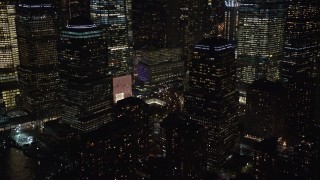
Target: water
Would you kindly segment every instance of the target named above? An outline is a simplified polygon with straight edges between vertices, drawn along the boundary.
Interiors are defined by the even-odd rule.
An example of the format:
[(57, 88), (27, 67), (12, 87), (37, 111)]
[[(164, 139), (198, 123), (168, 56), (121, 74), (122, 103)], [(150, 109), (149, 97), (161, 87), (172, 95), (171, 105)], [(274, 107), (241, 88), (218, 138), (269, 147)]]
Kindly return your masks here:
[(42, 179), (46, 179), (44, 178), (51, 174), (50, 170), (54, 169), (54, 165), (49, 162), (41, 161), (36, 160), (25, 156), (22, 151), (17, 149), (11, 148), (7, 149), (1, 149), (0, 152), (0, 179), (3, 180), (21, 180)]

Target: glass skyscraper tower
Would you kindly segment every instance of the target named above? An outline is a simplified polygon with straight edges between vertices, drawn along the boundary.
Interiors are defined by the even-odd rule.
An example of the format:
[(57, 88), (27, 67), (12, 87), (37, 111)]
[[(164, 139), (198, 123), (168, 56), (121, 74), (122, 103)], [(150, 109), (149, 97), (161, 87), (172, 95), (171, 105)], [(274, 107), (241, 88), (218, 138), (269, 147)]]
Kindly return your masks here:
[(283, 82), (288, 82), (290, 78), (292, 78), (300, 74), (306, 74), (309, 76), (314, 76), (317, 66), (317, 58), (319, 59), (320, 42), (319, 38), (320, 28), (320, 9), (319, 2), (315, 0), (311, 0), (303, 1), (295, 0), (288, 3), (288, 10), (286, 18), (285, 34), (284, 49), (284, 56), (283, 60), (281, 64), (281, 78)]
[(237, 32), (239, 20), (238, 19), (238, 14), (239, 2), (238, 4), (237, 0), (228, 0), (226, 1), (225, 2), (224, 20), (223, 24), (224, 23), (223, 27), (224, 29), (223, 33), (223, 37), (228, 40), (236, 42), (237, 40)]
[(90, 5), (90, 10), (91, 16), (97, 26), (102, 26), (106, 33), (108, 46), (108, 61), (109, 68), (114, 76), (119, 76), (129, 74), (131, 69), (130, 64), (131, 42), (129, 42), (130, 38), (129, 37), (129, 29), (129, 24), (128, 20), (130, 16), (127, 14), (131, 8), (131, 7), (126, 0), (91, 0)]
[(284, 18), (285, 8), (285, 4), (284, 0), (275, 0), (263, 2), (259, 0), (240, 0), (239, 15), (239, 31), (237, 55), (237, 66), (238, 86), (245, 89), (247, 85), (258, 79), (265, 77), (269, 80), (279, 80), (279, 63), (282, 58), (283, 46)]
[(288, 90), (288, 97), (289, 101), (288, 112), (288, 120), (289, 136), (292, 140), (292, 143), (299, 143), (299, 141), (305, 139), (308, 135), (312, 126), (319, 125), (319, 122), (314, 113), (318, 111), (315, 105), (315, 98), (318, 92), (316, 92), (319, 87), (318, 83), (314, 77), (319, 78), (319, 69), (320, 31), (320, 6), (318, 0), (295, 0), (288, 2), (288, 10), (286, 15), (286, 19), (284, 45), (284, 57), (281, 66), (281, 80)]
[[(127, 91), (131, 91), (132, 85), (131, 75), (132, 71), (132, 61), (131, 57), (132, 53), (132, 35), (131, 24), (132, 26), (131, 17), (131, 0), (90, 0), (90, 11), (91, 17), (94, 21), (97, 26), (101, 26), (105, 32), (107, 45), (108, 45), (108, 66), (109, 72), (113, 78), (113, 82), (114, 102), (126, 98), (125, 94), (132, 94)], [(121, 79), (126, 79), (130, 81), (121, 82)]]
[(16, 67), (19, 63), (19, 59), (17, 41), (15, 22), (15, 6), (8, 1), (2, 1), (0, 4), (0, 94), (0, 99), (1, 103), (4, 103), (6, 110), (9, 110), (16, 107), (16, 96), (20, 93), (17, 84), (17, 76)]
[(212, 37), (201, 40), (195, 47), (194, 52), (194, 57), (191, 62), (189, 78), (189, 89), (185, 97), (185, 102), (186, 116), (187, 120), (195, 121), (208, 128), (208, 137), (207, 152), (208, 159), (207, 164), (208, 168), (215, 168), (223, 164), (232, 153), (238, 150), (239, 146), (239, 135), (237, 118), (238, 96), (235, 89), (236, 73), (234, 46), (221, 38), (210, 38)]
[(36, 120), (55, 118), (60, 115), (59, 107), (59, 80), (57, 66), (57, 55), (58, 31), (58, 23), (57, 14), (54, 6), (49, 1), (45, 0), (32, 1), (26, 0), (16, 5), (16, 19), (17, 35), (19, 52), (20, 64), (18, 68), (18, 75), (23, 105), (23, 109), (28, 111)]
[(112, 81), (108, 74), (107, 53), (107, 45), (105, 41), (102, 29), (97, 27), (90, 19), (83, 17), (75, 17), (69, 21), (68, 26), (61, 31), (61, 45), (59, 51), (59, 72), (61, 80), (62, 88), (61, 92), (62, 96), (63, 111), (62, 116), (62, 120), (82, 132), (88, 132), (96, 129), (111, 121), (111, 105), (112, 101), (111, 86)]

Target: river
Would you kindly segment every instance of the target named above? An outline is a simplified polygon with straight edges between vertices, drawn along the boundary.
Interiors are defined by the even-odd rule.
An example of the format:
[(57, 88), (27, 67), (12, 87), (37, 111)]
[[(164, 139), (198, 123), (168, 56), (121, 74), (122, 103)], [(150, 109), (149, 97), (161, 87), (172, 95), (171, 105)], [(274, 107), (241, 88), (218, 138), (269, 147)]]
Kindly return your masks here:
[(41, 161), (41, 162), (31, 158), (25, 156), (21, 150), (16, 149), (12, 148), (7, 148), (9, 149), (1, 149), (0, 152), (0, 179), (3, 180), (29, 180), (33, 179), (37, 180), (44, 179), (51, 174), (50, 170), (55, 169), (53, 164), (51, 163), (53, 162), (45, 161)]

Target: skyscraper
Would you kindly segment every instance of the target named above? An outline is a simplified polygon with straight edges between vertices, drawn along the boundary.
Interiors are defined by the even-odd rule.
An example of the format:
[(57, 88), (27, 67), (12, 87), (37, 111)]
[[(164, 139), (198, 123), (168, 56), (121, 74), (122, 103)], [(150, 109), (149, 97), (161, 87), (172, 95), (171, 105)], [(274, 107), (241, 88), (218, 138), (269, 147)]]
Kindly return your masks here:
[(19, 82), (23, 104), (23, 108), (29, 112), (36, 119), (44, 119), (56, 117), (60, 115), (59, 106), (58, 89), (59, 91), (59, 80), (57, 66), (57, 53), (58, 31), (58, 24), (56, 11), (53, 5), (49, 1), (43, 0), (34, 1), (26, 0), (16, 5), (16, 21), (18, 45), (19, 50), (20, 64), (18, 71)]
[(20, 92), (17, 86), (17, 74), (16, 67), (19, 63), (19, 58), (18, 51), (16, 30), (15, 23), (15, 6), (8, 1), (0, 2), (0, 35), (1, 33), (0, 40), (0, 88), (1, 98), (4, 102), (5, 110), (9, 110), (16, 107), (16, 97)]
[(54, 2), (57, 7), (58, 14), (59, 18), (59, 24), (60, 28), (62, 28), (66, 26), (68, 22), (71, 18), (76, 17), (81, 15), (82, 16), (90, 17), (90, 13), (89, 8), (90, 10), (90, 4), (89, 0), (56, 0), (58, 1), (54, 1)]
[(284, 57), (281, 63), (281, 78), (284, 83), (288, 82), (290, 78), (295, 76), (299, 76), (299, 74), (305, 74), (312, 77), (315, 72), (318, 55), (320, 48), (319, 34), (320, 32), (319, 25), (320, 27), (320, 17), (319, 2), (315, 0), (299, 1), (301, 0), (295, 0), (288, 3), (288, 11), (286, 15), (285, 35), (284, 48)]
[(129, 97), (117, 102), (113, 109), (114, 115), (114, 121), (103, 127), (92, 132), (81, 135), (81, 147), (79, 148), (77, 160), (79, 163), (80, 175), (79, 179), (142, 179), (143, 173), (142, 168), (145, 164), (148, 153), (148, 138), (149, 106), (142, 100), (137, 98)]
[(206, 155), (207, 135), (207, 131), (203, 126), (198, 124), (194, 121), (185, 121), (181, 119), (178, 115), (174, 114), (169, 114), (161, 123), (161, 143), (164, 148), (167, 167), (167, 174), (168, 178), (173, 178), (173, 177), (181, 179), (187, 178), (194, 179), (199, 179), (203, 176), (206, 171)]
[(305, 139), (310, 130), (309, 128), (315, 124), (316, 124), (314, 117), (315, 105), (317, 82), (311, 77), (319, 77), (318, 71), (320, 43), (319, 38), (320, 28), (320, 10), (319, 2), (315, 0), (299, 1), (301, 0), (296, 0), (288, 2), (288, 10), (286, 15), (286, 19), (284, 45), (284, 57), (281, 63), (281, 79), (288, 90), (288, 98), (289, 102), (288, 113), (288, 118), (289, 136), (294, 143), (299, 143), (301, 139)]
[(279, 79), (279, 62), (282, 57), (284, 21), (285, 5), (285, 0), (277, 0), (262, 2), (259, 0), (240, 0), (239, 15), (239, 30), (237, 57), (237, 65), (238, 87), (245, 89), (247, 85), (258, 79), (265, 77), (269, 80), (275, 81), (275, 80)]
[(116, 76), (128, 74), (130, 69), (129, 64), (130, 53), (131, 47), (129, 46), (128, 23), (126, 16), (126, 0), (114, 0), (110, 1), (102, 0), (91, 0), (90, 7), (90, 12), (93, 19), (96, 25), (101, 26), (107, 33), (108, 55), (109, 61), (108, 66), (112, 69), (112, 73)]
[[(101, 26), (107, 35), (108, 53), (108, 64), (109, 70), (113, 77), (114, 78), (124, 76), (131, 75), (132, 63), (131, 64), (132, 37), (129, 37), (133, 34), (129, 28), (131, 16), (128, 14), (131, 8), (131, 4), (129, 4), (129, 1), (123, 0), (113, 0), (109, 1), (105, 0), (90, 0), (90, 13), (92, 18), (97, 26)], [(114, 79), (114, 87), (119, 83)], [(114, 92), (118, 92), (122, 90), (120, 88)], [(118, 95), (114, 95), (115, 97)]]
[(287, 84), (288, 96), (288, 125), (287, 123), (289, 134), (289, 139), (290, 145), (295, 145), (305, 139), (309, 133), (310, 129), (315, 123), (314, 114), (317, 110), (315, 109), (316, 85), (316, 81), (312, 78), (300, 74), (300, 75), (294, 78), (290, 78)]
[(284, 129), (286, 117), (287, 99), (286, 89), (282, 85), (280, 82), (275, 82), (269, 81), (265, 79), (260, 79), (255, 81), (249, 86), (247, 90), (246, 107), (246, 120), (248, 121), (248, 125), (251, 130), (247, 133), (249, 134), (262, 139), (266, 138), (275, 137), (284, 137)]
[(229, 1), (225, 1), (225, 6), (223, 26), (223, 37), (228, 40), (237, 42), (237, 32), (239, 20), (238, 17), (238, 12), (239, 4), (237, 0), (227, 0)]
[(107, 52), (107, 46), (102, 29), (98, 28), (90, 19), (83, 17), (77, 17), (70, 20), (67, 26), (61, 31), (61, 44), (59, 52), (59, 70), (62, 86), (62, 101), (63, 107), (62, 120), (82, 132), (88, 132), (96, 129), (111, 121), (111, 112), (112, 94), (111, 90), (112, 86), (112, 80), (108, 75)]
[(166, 22), (166, 0), (147, 0), (149, 1), (141, 0), (133, 0), (132, 9), (132, 18), (133, 24), (132, 28), (133, 30), (134, 48), (137, 49), (143, 48), (151, 46), (152, 47), (159, 47), (164, 46), (166, 33), (165, 28)]
[(224, 1), (220, 0), (216, 1), (210, 0), (174, 0), (176, 1), (168, 0), (161, 0), (161, 5), (157, 8), (162, 9), (159, 7), (165, 6), (166, 12), (165, 17), (161, 17), (165, 19), (165, 39), (164, 39), (166, 47), (175, 47), (179, 46), (182, 50), (182, 57), (187, 65), (192, 58), (192, 52), (195, 44), (201, 40), (205, 36), (212, 34), (218, 34), (218, 29), (222, 27), (224, 8)]
[(234, 45), (230, 44), (225, 39), (209, 37), (202, 40), (195, 46), (193, 60), (191, 61), (189, 83), (189, 90), (185, 97), (185, 104), (187, 120), (197, 121), (200, 124), (207, 127), (209, 131), (207, 148), (208, 156), (207, 167), (212, 168), (217, 167), (226, 161), (227, 157), (238, 150), (239, 146), (239, 137), (237, 117), (238, 100), (238, 96), (235, 90), (236, 73), (234, 49)]
[(212, 34), (218, 34), (220, 25), (223, 21), (223, 12), (224, 2), (220, 0), (216, 1), (208, 0), (204, 1), (200, 0), (180, 0), (178, 5), (180, 9), (179, 10), (180, 14), (179, 15), (180, 19), (179, 20), (179, 25), (181, 40), (182, 55), (186, 60), (188, 64), (192, 57), (192, 52), (194, 45), (198, 42), (205, 36)]
[(118, 103), (114, 107), (114, 123), (122, 124), (121, 137), (117, 139), (117, 143), (119, 150), (116, 161), (115, 166), (117, 170), (116, 172), (115, 179), (137, 179), (134, 174), (138, 174), (140, 165), (145, 163), (148, 156), (149, 145), (149, 123), (150, 119), (149, 112), (149, 105), (139, 98), (129, 97), (116, 102)]
[(264, 139), (264, 140), (260, 142), (256, 142), (253, 147), (253, 165), (254, 169), (253, 173), (256, 179), (260, 179), (264, 180), (271, 179), (277, 179), (276, 169), (277, 159), (277, 153), (278, 155), (277, 148), (277, 139), (275, 138), (271, 138), (269, 139)]

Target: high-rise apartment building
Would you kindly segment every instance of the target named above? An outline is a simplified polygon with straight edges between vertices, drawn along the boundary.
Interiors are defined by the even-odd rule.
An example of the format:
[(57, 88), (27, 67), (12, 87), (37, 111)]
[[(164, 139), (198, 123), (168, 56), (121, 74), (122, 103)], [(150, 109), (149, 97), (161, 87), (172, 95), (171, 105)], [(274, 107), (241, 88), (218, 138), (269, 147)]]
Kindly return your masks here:
[(54, 118), (60, 115), (58, 94), (59, 86), (59, 80), (57, 66), (57, 55), (58, 31), (58, 25), (57, 14), (54, 6), (50, 2), (45, 0), (33, 1), (26, 0), (16, 4), (16, 20), (17, 36), (19, 52), (20, 64), (18, 68), (18, 75), (23, 105), (23, 109), (27, 110), (36, 119), (41, 119)]
[(90, 19), (83, 17), (77, 17), (70, 20), (68, 24), (61, 32), (61, 44), (59, 52), (59, 70), (62, 87), (61, 89), (63, 110), (62, 117), (62, 121), (67, 123), (82, 132), (88, 132), (96, 129), (111, 121), (112, 85), (112, 80), (108, 75), (107, 52), (107, 46), (102, 29), (97, 27)]
[(239, 137), (237, 117), (238, 100), (238, 96), (235, 89), (236, 78), (235, 51), (234, 46), (222, 38), (216, 38), (210, 37), (202, 40), (195, 46), (194, 53), (194, 57), (191, 63), (189, 76), (189, 89), (185, 96), (185, 107), (187, 120), (197, 121), (200, 124), (208, 128), (209, 131), (207, 148), (208, 154), (208, 159), (207, 164), (209, 168), (214, 168), (222, 164), (232, 153), (237, 151), (239, 147)]
[(282, 58), (283, 46), (285, 2), (282, 0), (275, 0), (263, 2), (256, 0), (240, 0), (239, 13), (239, 26), (238, 33), (239, 33), (237, 49), (237, 64), (238, 88), (245, 89), (247, 85), (258, 79), (265, 77), (269, 80), (275, 81), (280, 78), (279, 73), (279, 63)]
[(16, 67), (19, 63), (19, 58), (17, 40), (16, 30), (15, 23), (15, 8), (14, 4), (7, 1), (2, 1), (0, 4), (0, 64), (0, 87), (1, 87), (0, 91), (1, 95), (0, 96), (4, 103), (4, 106), (7, 111), (16, 107), (16, 97), (20, 92), (17, 86), (17, 74)]
[[(129, 1), (123, 0), (113, 0), (109, 1), (105, 0), (90, 0), (90, 13), (92, 18), (97, 26), (101, 26), (106, 34), (106, 41), (108, 45), (108, 67), (111, 74), (113, 78), (130, 75), (132, 67), (131, 59), (132, 41), (132, 31), (129, 27), (132, 23), (130, 22), (131, 18), (130, 12), (131, 10), (131, 5)], [(117, 81), (117, 78), (112, 81), (116, 83), (112, 86), (116, 87)], [(122, 90), (118, 89), (114, 92), (118, 92)], [(113, 96), (117, 97), (117, 94)], [(119, 93), (124, 93), (123, 91)]]

